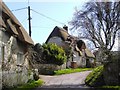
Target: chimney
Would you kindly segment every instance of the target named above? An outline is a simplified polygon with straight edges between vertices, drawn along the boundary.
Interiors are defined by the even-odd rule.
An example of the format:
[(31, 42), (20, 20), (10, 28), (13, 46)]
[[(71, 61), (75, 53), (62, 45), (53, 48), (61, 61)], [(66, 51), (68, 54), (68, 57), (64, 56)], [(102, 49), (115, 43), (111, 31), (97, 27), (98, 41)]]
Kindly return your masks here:
[(64, 25), (63, 28), (64, 29), (68, 32), (68, 26)]

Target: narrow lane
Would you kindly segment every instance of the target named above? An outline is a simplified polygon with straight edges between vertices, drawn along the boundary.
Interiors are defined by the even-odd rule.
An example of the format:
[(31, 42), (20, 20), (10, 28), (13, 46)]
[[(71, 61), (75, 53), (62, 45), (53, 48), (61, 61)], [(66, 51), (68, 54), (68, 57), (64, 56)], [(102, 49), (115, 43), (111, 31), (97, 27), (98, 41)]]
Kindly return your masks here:
[(41, 79), (45, 82), (43, 86), (37, 88), (34, 90), (43, 90), (39, 88), (89, 88), (85, 86), (85, 82), (84, 81), (87, 76), (91, 71), (85, 71), (83, 72), (74, 73), (70, 74), (67, 74), (55, 76), (41, 75), (40, 76)]

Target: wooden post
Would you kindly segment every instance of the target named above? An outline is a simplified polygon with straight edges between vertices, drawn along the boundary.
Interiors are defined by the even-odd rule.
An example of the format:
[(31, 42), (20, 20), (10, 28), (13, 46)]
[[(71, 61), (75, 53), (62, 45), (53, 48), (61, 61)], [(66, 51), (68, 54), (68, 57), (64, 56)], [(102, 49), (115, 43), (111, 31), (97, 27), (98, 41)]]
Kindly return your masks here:
[(30, 6), (28, 6), (28, 15), (29, 27), (29, 35), (31, 38), (31, 21), (30, 10)]

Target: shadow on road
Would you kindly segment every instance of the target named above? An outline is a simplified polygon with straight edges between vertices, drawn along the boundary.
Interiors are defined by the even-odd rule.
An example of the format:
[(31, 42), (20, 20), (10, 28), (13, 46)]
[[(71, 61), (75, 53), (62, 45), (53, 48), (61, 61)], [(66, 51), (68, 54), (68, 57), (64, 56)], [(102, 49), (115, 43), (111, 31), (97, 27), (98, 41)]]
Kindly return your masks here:
[[(48, 86), (49, 85), (45, 86), (39, 87), (33, 90), (103, 90), (100, 88), (96, 88), (88, 87), (84, 85), (52, 85)], [(108, 89), (107, 88), (107, 90), (108, 90)]]
[[(108, 89), (108, 88), (93, 88), (93, 87), (89, 87), (85, 85), (84, 84), (82, 85), (82, 84), (81, 85), (51, 85), (49, 86), (47, 85), (47, 86), (38, 87), (39, 88), (33, 89), (33, 90), (115, 90), (113, 88), (110, 88)], [(116, 90), (116, 89), (115, 89)]]

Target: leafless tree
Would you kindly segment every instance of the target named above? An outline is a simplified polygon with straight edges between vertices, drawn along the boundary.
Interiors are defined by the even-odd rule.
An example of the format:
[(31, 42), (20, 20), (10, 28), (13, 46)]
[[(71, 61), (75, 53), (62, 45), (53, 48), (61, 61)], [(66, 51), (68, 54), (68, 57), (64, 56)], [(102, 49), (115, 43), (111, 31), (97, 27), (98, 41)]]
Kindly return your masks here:
[(85, 8), (82, 10), (76, 10), (76, 11), (72, 20), (72, 21), (69, 22), (70, 26), (71, 24), (72, 26), (71, 30), (78, 30), (80, 32), (79, 37), (86, 38), (84, 39), (89, 39), (94, 45), (97, 48), (104, 50), (106, 54), (109, 54), (109, 51), (111, 51), (115, 43), (115, 40), (117, 36), (117, 33), (120, 29), (120, 1), (118, 2), (88, 2), (85, 4)]

